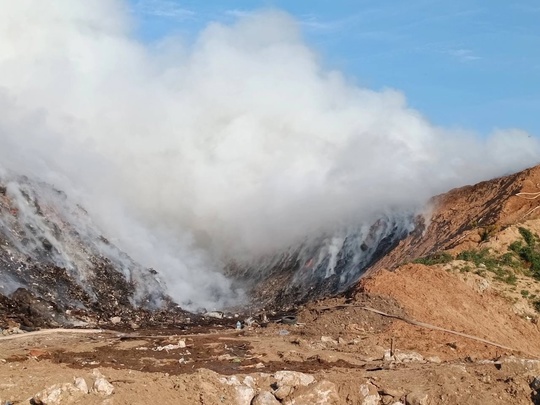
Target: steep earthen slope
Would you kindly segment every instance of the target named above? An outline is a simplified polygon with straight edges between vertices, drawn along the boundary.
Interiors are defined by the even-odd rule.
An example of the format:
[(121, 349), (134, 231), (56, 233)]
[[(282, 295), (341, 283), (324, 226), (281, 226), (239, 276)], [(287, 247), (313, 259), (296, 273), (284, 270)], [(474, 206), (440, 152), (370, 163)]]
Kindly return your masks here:
[(416, 230), (400, 242), (398, 246), (378, 261), (369, 271), (372, 272), (382, 268), (392, 269), (405, 262), (410, 261), (422, 256), (440, 251), (458, 248), (475, 247), (488, 234), (523, 220), (538, 218), (540, 214), (540, 179), (540, 165), (518, 173), (507, 176), (452, 190), (446, 193), (433, 198), (423, 221)]

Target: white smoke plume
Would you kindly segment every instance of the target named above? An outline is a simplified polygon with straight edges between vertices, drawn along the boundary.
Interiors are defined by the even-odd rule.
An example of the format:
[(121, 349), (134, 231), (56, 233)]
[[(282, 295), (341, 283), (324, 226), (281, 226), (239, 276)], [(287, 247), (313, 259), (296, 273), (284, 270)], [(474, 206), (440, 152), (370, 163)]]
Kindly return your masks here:
[(505, 174), (538, 163), (540, 141), (517, 129), (498, 131), (488, 137), (436, 127), (407, 105), (404, 95), (395, 90), (374, 91), (356, 86), (340, 72), (326, 70), (302, 37), (298, 22), (280, 11), (265, 11), (239, 19), (234, 24), (210, 23), (191, 44), (173, 36), (151, 46), (137, 40), (127, 3), (119, 0), (78, 1), (74, 0), (0, 0), (0, 165), (10, 170), (41, 178), (79, 199), (113, 242), (142, 263), (158, 269), (166, 279), (171, 295), (179, 301), (217, 307), (234, 295), (220, 269), (227, 259), (248, 259), (282, 249), (310, 235), (345, 223), (366, 221), (382, 211), (397, 207), (411, 208), (424, 203), (428, 197), (453, 187)]

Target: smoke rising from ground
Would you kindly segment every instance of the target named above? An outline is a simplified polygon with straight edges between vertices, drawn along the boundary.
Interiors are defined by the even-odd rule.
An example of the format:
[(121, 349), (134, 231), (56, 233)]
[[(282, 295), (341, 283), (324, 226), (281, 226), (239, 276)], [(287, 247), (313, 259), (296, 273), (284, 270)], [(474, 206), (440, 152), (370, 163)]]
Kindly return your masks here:
[(368, 221), (382, 211), (415, 208), (431, 196), (454, 187), (505, 174), (538, 163), (540, 141), (519, 130), (500, 130), (483, 139), (467, 132), (437, 128), (407, 105), (404, 95), (392, 89), (377, 91), (358, 87), (340, 73), (324, 69), (316, 55), (303, 40), (298, 24), (290, 16), (274, 10), (239, 19), (234, 25), (209, 24), (192, 44), (174, 36), (152, 46), (136, 41), (127, 4), (116, 0), (76, 1), (0, 0), (0, 165), (9, 170), (40, 177), (79, 199), (114, 242), (144, 264), (163, 273), (173, 298), (202, 305), (222, 305), (231, 295), (229, 282), (218, 272), (227, 259), (247, 259), (282, 249), (320, 231), (327, 231), (346, 223)]

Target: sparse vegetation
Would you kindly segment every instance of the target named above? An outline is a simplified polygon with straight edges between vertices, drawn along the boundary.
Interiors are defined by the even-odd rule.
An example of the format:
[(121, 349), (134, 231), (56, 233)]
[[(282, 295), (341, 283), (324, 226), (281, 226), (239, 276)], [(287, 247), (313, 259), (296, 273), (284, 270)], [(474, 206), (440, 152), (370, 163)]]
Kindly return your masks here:
[[(522, 240), (516, 241), (509, 245), (508, 252), (501, 255), (493, 252), (488, 248), (461, 251), (456, 257), (446, 252), (437, 252), (414, 260), (413, 263), (428, 265), (446, 264), (451, 262), (455, 259), (461, 260), (472, 263), (474, 267), (467, 265), (462, 266), (458, 268), (452, 267), (455, 270), (459, 269), (459, 272), (464, 273), (474, 271), (474, 273), (484, 277), (487, 271), (495, 274), (495, 279), (515, 286), (517, 282), (516, 272), (531, 276), (540, 281), (540, 236), (521, 226), (519, 230)], [(497, 226), (488, 226), (479, 230), (482, 241), (487, 241), (497, 230)], [(530, 294), (528, 290), (522, 290), (521, 295), (526, 298), (533, 299), (535, 295)], [(540, 309), (540, 299), (538, 305)]]
[(534, 278), (540, 281), (540, 250), (538, 243), (540, 239), (537, 234), (534, 234), (529, 230), (520, 226), (519, 231), (524, 241), (515, 241), (509, 246), (509, 250), (515, 253), (521, 259), (523, 267), (528, 268)]
[(515, 273), (510, 269), (508, 269), (509, 263), (511, 263), (509, 257), (504, 255), (499, 257), (491, 253), (489, 249), (482, 249), (478, 250), (467, 250), (458, 254), (457, 259), (472, 262), (478, 269), (475, 273), (481, 276), (485, 276), (485, 271), (490, 271), (496, 275), (495, 279), (511, 284), (515, 284), (517, 280)]
[(452, 255), (446, 252), (439, 252), (419, 258), (413, 261), (413, 263), (420, 264), (428, 265), (445, 264), (450, 262), (455, 259)]
[(485, 242), (489, 241), (492, 235), (497, 231), (498, 227), (495, 225), (489, 225), (479, 230), (479, 234), (481, 239), (481, 242)]

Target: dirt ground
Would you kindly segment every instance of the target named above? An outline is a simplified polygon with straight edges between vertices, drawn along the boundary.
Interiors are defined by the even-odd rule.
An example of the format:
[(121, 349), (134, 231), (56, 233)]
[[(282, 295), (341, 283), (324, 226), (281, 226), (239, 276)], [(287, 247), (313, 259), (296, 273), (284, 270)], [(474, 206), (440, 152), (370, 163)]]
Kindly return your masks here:
[[(381, 272), (364, 282), (364, 291), (353, 298), (334, 298), (313, 303), (299, 310), (296, 325), (287, 325), (271, 321), (264, 327), (255, 325), (235, 331), (235, 319), (188, 330), (177, 328), (117, 332), (81, 333), (22, 334), (15, 338), (0, 340), (0, 399), (15, 404), (28, 404), (35, 395), (57, 384), (73, 383), (75, 377), (83, 377), (91, 393), (63, 392), (59, 403), (92, 404), (365, 404), (537, 404), (534, 378), (540, 375), (540, 342), (537, 325), (514, 314), (508, 301), (491, 291), (482, 292), (456, 274), (436, 267), (409, 264), (394, 273)], [(361, 307), (373, 308), (389, 314), (410, 318), (483, 338), (517, 350), (508, 350), (459, 336), (414, 325), (368, 311)], [(113, 394), (92, 392), (96, 368), (114, 388)], [(303, 373), (311, 379), (307, 385), (296, 382), (283, 388), (283, 370)], [(260, 402), (267, 393), (275, 402)]]

